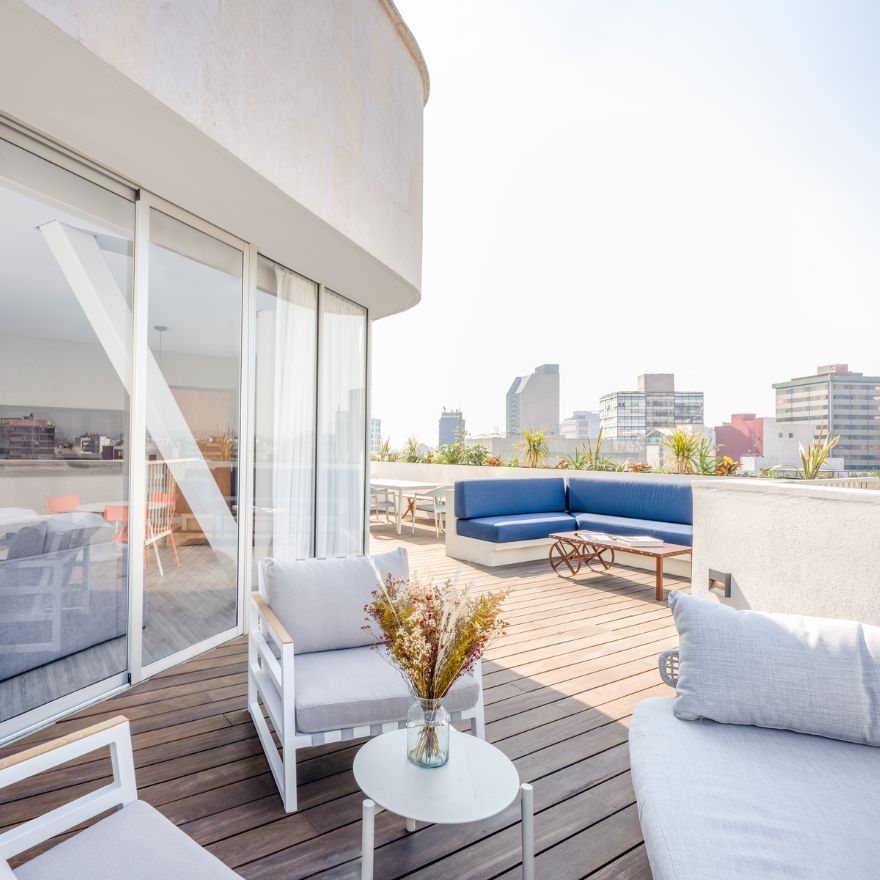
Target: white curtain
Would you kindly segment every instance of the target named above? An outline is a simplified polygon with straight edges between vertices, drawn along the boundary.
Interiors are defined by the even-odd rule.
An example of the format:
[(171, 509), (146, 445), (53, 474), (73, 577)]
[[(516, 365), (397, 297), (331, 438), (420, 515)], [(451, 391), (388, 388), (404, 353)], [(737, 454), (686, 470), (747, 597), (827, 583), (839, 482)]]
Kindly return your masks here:
[(314, 501), (314, 454), (317, 306), (317, 286), (309, 280), (275, 265), (277, 298), (274, 339), (273, 404), (271, 459), (272, 487), (272, 556), (279, 558), (304, 558), (312, 555), (312, 532)]
[(362, 554), (364, 547), (366, 416), (366, 311), (360, 306), (326, 289), (322, 295), (320, 327), (319, 439), (317, 487), (316, 555), (321, 556)]

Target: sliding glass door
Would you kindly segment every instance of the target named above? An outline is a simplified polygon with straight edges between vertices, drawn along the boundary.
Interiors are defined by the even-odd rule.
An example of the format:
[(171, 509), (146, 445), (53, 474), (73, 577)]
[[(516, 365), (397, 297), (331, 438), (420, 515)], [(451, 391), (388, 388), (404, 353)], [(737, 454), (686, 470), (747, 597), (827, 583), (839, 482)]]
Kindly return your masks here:
[(238, 620), (238, 556), (240, 412), (243, 285), (243, 252), (215, 237), (155, 209), (150, 212), (149, 273), (147, 323), (145, 488), (142, 662), (146, 668), (235, 628)]
[(0, 737), (23, 715), (44, 705), (85, 698), (126, 681), (128, 618), (127, 541), (123, 530), (106, 516), (107, 509), (128, 509), (129, 396), (131, 361), (134, 201), (102, 187), (5, 140), (0, 140)]
[(256, 586), (256, 564), (268, 555), (286, 559), (363, 553), (365, 520), (368, 315), (362, 306), (262, 256), (238, 240), (147, 193), (139, 193), (21, 133), (0, 130), (0, 742), (49, 717), (166, 668), (242, 632), (244, 589)]

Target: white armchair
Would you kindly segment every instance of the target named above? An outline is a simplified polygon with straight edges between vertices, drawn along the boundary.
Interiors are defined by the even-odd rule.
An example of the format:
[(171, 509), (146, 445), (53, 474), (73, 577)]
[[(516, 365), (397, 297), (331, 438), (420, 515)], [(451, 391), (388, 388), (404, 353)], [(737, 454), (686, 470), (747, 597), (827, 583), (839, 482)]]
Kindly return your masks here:
[[(401, 675), (374, 645), (376, 640), (365, 628), (365, 606), (378, 586), (377, 570), (381, 576), (409, 577), (407, 553), (403, 548), (369, 557), (285, 561), (266, 558), (260, 561), (259, 592), (252, 594), (252, 618), (249, 638), (248, 706), (287, 813), (297, 810), (296, 750), (326, 743), (371, 736), (402, 727), (413, 699)], [(460, 678), (443, 702), (454, 720), (470, 720), (472, 733), (484, 738), (484, 715), (480, 665), (473, 672)], [(278, 750), (266, 714), (282, 747)]]
[[(0, 834), (0, 876), (22, 880), (94, 880), (98, 878), (125, 878), (129, 880), (154, 880), (165, 877), (197, 878), (203, 880), (240, 880), (240, 876), (227, 867), (148, 804), (138, 800), (128, 720), (119, 716), (50, 742), (41, 744), (0, 761), (0, 789), (102, 748), (110, 748), (113, 774), (111, 782), (41, 816), (31, 819)], [(14, 874), (5, 861), (112, 808), (118, 810), (16, 868)]]

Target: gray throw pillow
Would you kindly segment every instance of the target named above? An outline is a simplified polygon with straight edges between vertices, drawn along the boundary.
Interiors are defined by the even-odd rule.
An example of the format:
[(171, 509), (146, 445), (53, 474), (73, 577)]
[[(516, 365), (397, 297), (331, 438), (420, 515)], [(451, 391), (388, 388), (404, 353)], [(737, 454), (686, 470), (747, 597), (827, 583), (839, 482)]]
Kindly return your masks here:
[(675, 591), (668, 597), (680, 638), (680, 670), (673, 713), (682, 720), (710, 719), (717, 722), (783, 729), (880, 747), (880, 628), (851, 621), (733, 610), (728, 606)]
[(264, 559), (261, 564), (267, 601), (293, 639), (295, 654), (360, 647), (376, 643), (376, 638), (363, 628), (365, 621), (364, 606), (372, 600), (372, 592), (379, 587), (378, 573), (384, 579), (389, 574), (396, 578), (409, 578), (408, 556), (404, 547), (372, 556), (365, 556), (323, 559), (292, 560)]

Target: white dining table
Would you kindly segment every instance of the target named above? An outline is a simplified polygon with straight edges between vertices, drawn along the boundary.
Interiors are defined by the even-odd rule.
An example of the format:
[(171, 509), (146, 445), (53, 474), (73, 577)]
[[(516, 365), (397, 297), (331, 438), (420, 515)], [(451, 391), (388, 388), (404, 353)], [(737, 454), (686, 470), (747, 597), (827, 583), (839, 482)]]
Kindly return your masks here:
[(445, 483), (415, 481), (389, 478), (370, 479), (370, 489), (377, 489), (393, 493), (395, 497), (396, 531), (398, 535), (402, 534), (403, 498), (404, 493), (416, 494), (420, 492), (429, 492), (440, 488)]

